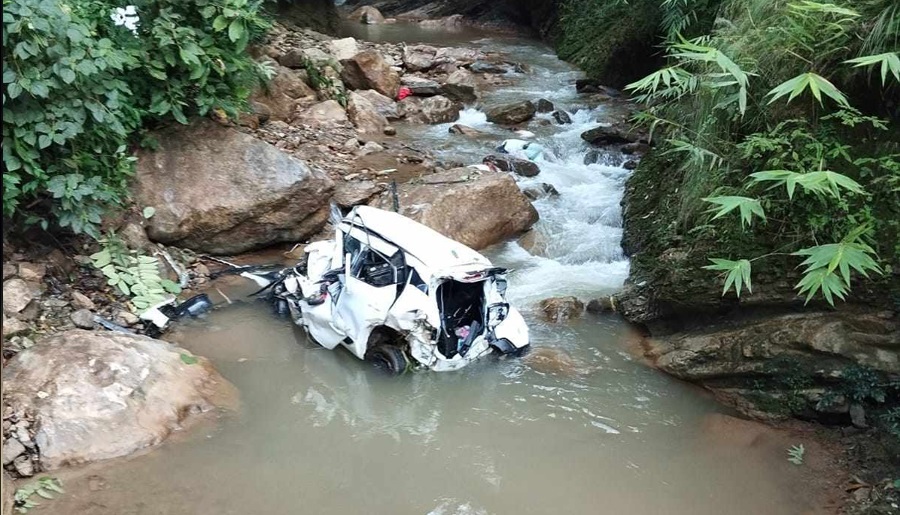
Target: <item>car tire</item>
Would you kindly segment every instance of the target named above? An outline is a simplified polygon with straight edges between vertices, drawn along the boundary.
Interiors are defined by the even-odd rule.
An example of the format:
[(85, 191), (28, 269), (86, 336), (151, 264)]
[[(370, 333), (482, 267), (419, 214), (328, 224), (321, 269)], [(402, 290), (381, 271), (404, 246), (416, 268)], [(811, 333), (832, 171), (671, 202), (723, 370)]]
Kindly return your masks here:
[(366, 359), (378, 368), (391, 375), (400, 375), (408, 368), (409, 361), (405, 353), (401, 348), (391, 345), (380, 345), (370, 350), (367, 353)]

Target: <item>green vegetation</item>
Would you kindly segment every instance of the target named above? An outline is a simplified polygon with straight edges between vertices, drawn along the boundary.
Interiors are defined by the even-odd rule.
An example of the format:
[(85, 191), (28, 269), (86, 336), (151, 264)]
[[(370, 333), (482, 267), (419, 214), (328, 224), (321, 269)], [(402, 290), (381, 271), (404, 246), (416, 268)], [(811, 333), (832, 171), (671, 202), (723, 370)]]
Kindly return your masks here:
[(98, 0), (4, 0), (3, 25), (3, 152), (3, 207), (5, 219), (65, 228), (99, 237), (97, 228), (104, 208), (127, 197), (126, 182), (132, 173), (135, 145), (144, 130), (173, 120), (185, 124), (192, 115), (204, 115), (215, 109), (234, 117), (244, 108), (251, 90), (266, 73), (244, 51), (249, 42), (262, 35), (269, 25), (261, 15), (261, 0), (150, 0), (135, 2), (136, 10), (125, 10), (120, 3)]
[[(712, 264), (704, 268), (722, 273), (726, 288), (739, 296), (761, 265), (770, 281), (792, 275), (784, 270), (800, 269), (794, 289), (808, 301), (819, 294), (829, 303), (846, 298), (852, 286), (890, 271), (900, 257), (900, 142), (896, 125), (900, 95), (900, 6), (889, 0), (816, 2), (810, 1), (731, 0), (720, 4), (710, 32), (687, 39), (679, 31), (702, 29), (709, 2), (686, 0), (662, 0), (658, 5), (663, 20), (680, 20), (664, 26), (666, 61), (662, 68), (627, 86), (646, 107), (637, 120), (649, 127), (660, 144), (635, 175), (671, 175), (663, 191), (650, 191), (662, 219), (669, 214), (674, 222), (662, 227), (644, 227), (660, 253), (674, 243), (693, 251), (691, 266), (701, 267), (696, 255), (711, 256)], [(676, 6), (680, 15), (666, 15)]]
[(43, 477), (38, 480), (28, 484), (16, 490), (13, 498), (15, 510), (19, 513), (26, 513), (32, 508), (38, 507), (41, 504), (31, 499), (34, 495), (51, 500), (55, 498), (54, 493), (60, 494), (65, 493), (61, 486), (61, 482), (58, 479), (49, 477)]
[(788, 456), (787, 460), (793, 464), (798, 466), (803, 464), (805, 453), (805, 449), (802, 443), (791, 447), (787, 452)]

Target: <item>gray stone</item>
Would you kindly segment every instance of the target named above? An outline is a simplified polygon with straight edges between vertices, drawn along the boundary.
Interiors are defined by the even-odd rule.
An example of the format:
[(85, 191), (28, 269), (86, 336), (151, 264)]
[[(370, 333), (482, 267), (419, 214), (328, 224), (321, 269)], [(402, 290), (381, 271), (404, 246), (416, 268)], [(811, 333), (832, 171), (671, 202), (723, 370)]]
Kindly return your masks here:
[(140, 318), (134, 314), (129, 311), (124, 310), (120, 310), (115, 313), (113, 320), (115, 323), (123, 326), (128, 327), (138, 324), (140, 322)]
[(26, 451), (25, 446), (15, 438), (10, 438), (3, 443), (2, 454), (2, 464), (5, 466), (14, 461), (18, 457)]
[(12, 278), (3, 282), (3, 309), (6, 314), (15, 314), (23, 311), (35, 297), (33, 289), (30, 285), (20, 278)]
[(571, 124), (572, 122), (571, 118), (567, 112), (562, 110), (557, 110), (552, 113), (553, 118), (558, 124), (562, 125), (567, 124)]
[(498, 124), (505, 125), (513, 125), (527, 121), (534, 117), (536, 110), (535, 105), (530, 101), (522, 101), (493, 107), (486, 112), (487, 121)]
[(462, 108), (461, 104), (452, 101), (446, 97), (440, 95), (426, 98), (412, 97), (407, 97), (400, 103), (408, 120), (413, 123), (435, 124), (448, 123), (459, 119), (459, 113)]
[(93, 301), (85, 295), (80, 292), (73, 290), (71, 294), (72, 298), (72, 305), (77, 309), (95, 310), (95, 305)]
[(544, 315), (546, 320), (551, 322), (558, 323), (580, 317), (584, 310), (584, 304), (574, 296), (568, 296), (566, 297), (557, 297), (545, 299), (540, 303), (540, 308)]
[(4, 314), (3, 318), (2, 331), (3, 338), (7, 338), (25, 333), (31, 329), (28, 324), (23, 321), (13, 317), (7, 318)]
[(515, 157), (508, 155), (490, 155), (483, 158), (483, 163), (492, 165), (502, 171), (511, 172), (523, 177), (532, 177), (536, 176), (540, 173), (540, 169), (537, 164), (529, 160)]
[(410, 76), (404, 76), (401, 80), (401, 84), (409, 89), (411, 94), (417, 96), (433, 96), (440, 93), (441, 87), (436, 81), (420, 77)]
[(333, 40), (328, 43), (331, 52), (338, 61), (351, 58), (359, 52), (359, 48), (356, 40), (351, 37)]
[(10, 278), (15, 276), (17, 272), (17, 268), (14, 264), (10, 263), (3, 263), (3, 267), (2, 278), (4, 281)]
[(615, 311), (615, 307), (614, 298), (610, 296), (590, 300), (586, 307), (586, 311), (592, 313), (598, 313), (611, 312)]
[(603, 145), (635, 142), (639, 140), (639, 136), (635, 133), (631, 133), (626, 129), (615, 126), (598, 126), (581, 134), (582, 139), (594, 145)]
[(21, 279), (30, 282), (41, 282), (46, 274), (46, 265), (37, 263), (32, 263), (24, 262), (19, 264), (18, 269), (18, 274)]
[(35, 472), (34, 465), (30, 457), (31, 456), (23, 455), (15, 459), (13, 462), (14, 467), (19, 476), (24, 477), (29, 477), (33, 476)]
[(92, 329), (95, 325), (93, 313), (87, 309), (80, 309), (73, 312), (70, 316), (71, 321), (75, 324), (76, 327), (83, 329)]
[(553, 185), (546, 183), (541, 183), (539, 184), (530, 186), (523, 188), (524, 195), (533, 201), (538, 200), (543, 198), (559, 196), (559, 192)]
[(554, 111), (555, 107), (553, 103), (546, 99), (540, 98), (534, 102), (538, 113), (545, 113)]
[(849, 409), (849, 413), (853, 426), (862, 429), (869, 427), (866, 421), (866, 414), (863, 406), (857, 403), (851, 403)]

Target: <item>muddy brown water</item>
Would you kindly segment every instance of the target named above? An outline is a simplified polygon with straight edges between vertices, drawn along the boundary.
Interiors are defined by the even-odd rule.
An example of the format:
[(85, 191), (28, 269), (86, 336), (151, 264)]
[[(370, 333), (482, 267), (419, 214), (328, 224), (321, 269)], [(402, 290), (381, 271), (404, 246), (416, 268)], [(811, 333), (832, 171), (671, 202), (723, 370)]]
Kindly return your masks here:
[[(455, 373), (415, 373), (396, 378), (386, 377), (344, 351), (323, 351), (287, 322), (274, 318), (265, 305), (252, 302), (225, 303), (205, 318), (181, 325), (169, 338), (210, 359), (241, 392), (241, 410), (220, 413), (143, 455), (61, 472), (68, 493), (46, 504), (40, 513), (116, 515), (197, 514), (548, 514), (552, 513), (705, 514), (781, 514), (816, 513), (823, 509), (818, 489), (807, 487), (808, 471), (786, 463), (787, 440), (761, 445), (759, 437), (721, 437), (740, 425), (720, 423), (723, 409), (701, 392), (645, 366), (632, 354), (637, 336), (616, 317), (589, 316), (565, 325), (543, 324), (534, 306), (542, 297), (571, 293), (585, 298), (615, 292), (627, 275), (628, 263), (617, 244), (621, 235), (619, 201), (627, 171), (620, 167), (622, 156), (609, 155), (601, 164), (583, 165), (586, 148), (577, 135), (603, 119), (603, 108), (581, 109), (571, 83), (579, 74), (538, 43), (516, 39), (486, 39), (483, 33), (457, 33), (445, 37), (413, 27), (387, 26), (353, 34), (359, 37), (468, 43), (505, 51), (533, 67), (529, 75), (511, 75), (511, 87), (489, 93), (485, 103), (545, 96), (572, 113), (575, 124), (566, 127), (530, 126), (547, 149), (537, 180), (554, 184), (561, 197), (536, 202), (542, 218), (536, 229), (547, 243), (545, 253), (536, 257), (512, 241), (488, 251), (493, 260), (511, 268), (510, 295), (531, 325), (534, 354), (523, 359), (487, 360)], [(463, 121), (495, 135), (493, 141), (450, 139), (444, 127), (400, 127), (402, 136), (459, 159), (475, 162), (508, 134), (484, 122), (482, 112), (475, 108), (463, 111)], [(229, 282), (219, 286), (233, 300), (254, 289)]]

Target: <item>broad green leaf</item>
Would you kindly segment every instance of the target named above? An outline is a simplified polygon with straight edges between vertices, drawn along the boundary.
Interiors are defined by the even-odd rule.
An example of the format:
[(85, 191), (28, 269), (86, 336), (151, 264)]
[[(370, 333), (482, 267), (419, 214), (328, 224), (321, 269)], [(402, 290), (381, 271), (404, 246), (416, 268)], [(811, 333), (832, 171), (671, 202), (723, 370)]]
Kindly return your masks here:
[(197, 363), (198, 359), (194, 356), (185, 353), (181, 353), (180, 356), (182, 362), (188, 365), (192, 365)]
[(822, 105), (822, 95), (827, 96), (842, 106), (849, 107), (849, 103), (843, 93), (829, 81), (823, 77), (812, 72), (808, 72), (799, 75), (780, 84), (771, 90), (767, 95), (772, 97), (768, 103), (770, 104), (787, 95), (789, 102), (801, 94), (807, 89), (809, 89), (814, 98)]
[(702, 267), (708, 270), (720, 271), (725, 273), (725, 281), (722, 294), (724, 296), (733, 285), (737, 296), (739, 299), (743, 287), (746, 286), (748, 292), (752, 293), (751, 278), (751, 264), (749, 260), (743, 259), (735, 261), (717, 258), (709, 258), (713, 264)]
[(214, 19), (212, 26), (215, 31), (220, 31), (225, 29), (228, 25), (228, 20), (224, 16), (220, 15)]
[(229, 38), (232, 42), (236, 42), (242, 38), (245, 32), (245, 28), (242, 20), (238, 18), (233, 20), (229, 25), (228, 30), (228, 34)]
[(844, 62), (854, 64), (854, 67), (859, 67), (880, 65), (880, 73), (882, 81), (882, 85), (886, 85), (888, 73), (891, 73), (896, 81), (900, 82), (900, 55), (896, 52), (888, 52), (880, 54), (864, 56), (849, 60)]
[(712, 219), (717, 219), (738, 208), (740, 214), (742, 227), (751, 225), (754, 214), (763, 220), (766, 219), (765, 213), (758, 199), (754, 199), (740, 196), (720, 196), (716, 197), (709, 197), (702, 199), (720, 207), (709, 210), (716, 213)]

